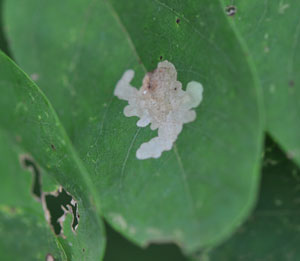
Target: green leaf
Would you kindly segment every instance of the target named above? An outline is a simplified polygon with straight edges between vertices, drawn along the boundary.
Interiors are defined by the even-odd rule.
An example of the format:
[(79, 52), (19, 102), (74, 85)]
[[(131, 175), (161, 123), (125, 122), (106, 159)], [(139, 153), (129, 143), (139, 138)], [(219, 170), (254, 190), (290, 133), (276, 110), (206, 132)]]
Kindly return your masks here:
[[(82, 259), (88, 257), (94, 260), (99, 259), (103, 254), (103, 250), (105, 242), (103, 234), (102, 223), (100, 219), (99, 214), (96, 210), (97, 202), (93, 203), (93, 192), (88, 175), (81, 162), (76, 154), (57, 117), (49, 102), (35, 84), (7, 57), (2, 53), (0, 53), (0, 87), (1, 91), (0, 102), (0, 128), (6, 131), (11, 139), (25, 152), (31, 155), (37, 164), (43, 168), (48, 178), (51, 177), (55, 180), (57, 185), (62, 185), (74, 198), (78, 204), (78, 212), (80, 215), (79, 225), (76, 234), (73, 234), (69, 226), (71, 222), (70, 215), (66, 220), (64, 230), (66, 237), (66, 241), (59, 239), (68, 260), (73, 258)], [(8, 197), (8, 193), (18, 194), (19, 192), (13, 184), (13, 176), (9, 173), (5, 173), (5, 180), (9, 183), (1, 193), (3, 197)], [(34, 223), (35, 213), (31, 213), (32, 219), (28, 218), (30, 212), (26, 211), (23, 217), (17, 217), (20, 219), (18, 225), (23, 227), (23, 231), (27, 227), (31, 227)], [(25, 206), (28, 197), (21, 197), (17, 202), (15, 196), (9, 200), (18, 207)], [(48, 182), (46, 182), (46, 175), (42, 175), (42, 181), (44, 192), (51, 192)], [(5, 219), (7, 232), (13, 224), (14, 220)], [(22, 191), (27, 190), (30, 194), (30, 186), (26, 186), (22, 183)], [(4, 158), (9, 160), (10, 154), (13, 158), (13, 153), (8, 150), (9, 154), (6, 156), (4, 151)], [(18, 169), (14, 163), (11, 168)], [(23, 224), (24, 219), (30, 222)], [(11, 174), (18, 175), (22, 175), (15, 172)], [(36, 228), (32, 229), (37, 233)], [(8, 149), (9, 145), (4, 148)], [(1, 168), (1, 171), (6, 170)]]
[(233, 19), (235, 25), (239, 30), (249, 49), (249, 55), (253, 58), (264, 94), (264, 102), (266, 114), (266, 124), (267, 130), (272, 136), (299, 165), (300, 163), (300, 82), (300, 21), (299, 17), (300, 9), (300, 2), (291, 0), (275, 0), (269, 1), (249, 0), (247, 1), (237, 1), (237, 12)]
[(32, 178), (31, 173), (22, 169), (18, 158), (23, 152), (14, 144), (10, 141), (8, 136), (0, 130), (0, 167), (1, 171), (0, 194), (0, 255), (2, 260), (44, 260), (47, 254), (52, 254), (57, 260), (61, 260), (63, 256), (60, 252), (56, 241), (45, 219), (43, 209), (41, 204), (35, 200), (31, 194)]
[(258, 204), (254, 212), (246, 223), (237, 232), (230, 240), (212, 252), (210, 260), (215, 261), (221, 260), (228, 261), (242, 260), (247, 261), (270, 260), (274, 261), (291, 260), (300, 260), (299, 241), (299, 231), (300, 227), (299, 216), (299, 199), (300, 169), (288, 159), (286, 154), (279, 150), (278, 146), (269, 140), (267, 143), (263, 170), (262, 185)]
[[(258, 181), (258, 173), (262, 136), (262, 122), (259, 109), (257, 81), (254, 77), (244, 48), (228, 24), (222, 7), (218, 2), (204, 1), (189, 1), (185, 3), (170, 1), (58, 1), (42, 1), (32, 0), (25, 2), (12, 0), (6, 2), (5, 20), (13, 54), (24, 70), (33, 77), (53, 104), (71, 140), (90, 173), (97, 196), (101, 201), (101, 210), (107, 221), (116, 229), (138, 244), (145, 245), (154, 241), (174, 241), (188, 252), (216, 244), (230, 235), (245, 218), (254, 202)], [(185, 126), (173, 149), (155, 160), (137, 160), (135, 153), (140, 145), (154, 135), (149, 128), (136, 128), (136, 118), (126, 118), (122, 113), (125, 103), (113, 96), (113, 90), (124, 71), (130, 68), (136, 70), (135, 86), (140, 86), (145, 71), (153, 71), (160, 59), (172, 62), (178, 70), (178, 77), (185, 87), (190, 80), (200, 81), (204, 87), (204, 101), (197, 109), (197, 120)]]

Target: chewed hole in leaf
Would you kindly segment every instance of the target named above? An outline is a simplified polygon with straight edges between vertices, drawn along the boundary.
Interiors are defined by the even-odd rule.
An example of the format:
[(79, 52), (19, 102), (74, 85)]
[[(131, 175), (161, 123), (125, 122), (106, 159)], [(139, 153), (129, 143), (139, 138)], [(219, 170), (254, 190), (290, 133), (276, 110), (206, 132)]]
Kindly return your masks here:
[(73, 231), (76, 231), (78, 226), (79, 222), (80, 215), (76, 212), (78, 212), (78, 206), (76, 202), (73, 206), (72, 204), (72, 213), (73, 217), (72, 228)]
[(60, 235), (64, 237), (63, 232), (63, 223), (67, 214), (71, 214), (73, 217), (71, 228), (74, 233), (76, 231), (79, 223), (78, 204), (71, 195), (64, 188), (60, 187), (57, 191), (50, 193), (44, 193), (44, 207), (46, 215), (46, 218), (53, 230), (56, 235)]
[(20, 156), (20, 162), (22, 167), (27, 170), (31, 171), (33, 178), (33, 183), (31, 191), (35, 198), (36, 198), (39, 200), (40, 200), (42, 195), (41, 180), (41, 174), (38, 166), (33, 159), (33, 158), (26, 154)]
[(72, 214), (73, 218), (71, 226), (72, 231), (75, 233), (79, 224), (78, 204), (71, 194), (67, 192), (64, 188), (60, 186), (55, 192), (50, 192), (50, 193), (42, 191), (41, 174), (40, 167), (39, 169), (38, 165), (31, 156), (25, 154), (20, 156), (20, 162), (22, 167), (27, 170), (31, 171), (33, 178), (32, 193), (34, 197), (38, 199), (42, 203), (45, 213), (46, 219), (56, 235), (60, 235), (64, 237), (63, 232), (63, 223), (67, 214)]

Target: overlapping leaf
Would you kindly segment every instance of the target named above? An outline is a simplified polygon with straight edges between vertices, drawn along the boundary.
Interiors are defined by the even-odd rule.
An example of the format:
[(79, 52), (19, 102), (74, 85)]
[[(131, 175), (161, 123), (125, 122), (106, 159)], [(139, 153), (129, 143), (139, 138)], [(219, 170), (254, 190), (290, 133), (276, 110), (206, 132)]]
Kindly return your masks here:
[(237, 8), (237, 12), (233, 19), (235, 24), (249, 49), (249, 56), (253, 58), (263, 91), (266, 119), (267, 130), (274, 138), (297, 163), (300, 164), (300, 61), (300, 2), (289, 0), (262, 1), (254, 0), (236, 2)]
[(210, 260), (215, 261), (223, 260), (228, 261), (244, 260), (245, 261), (272, 260), (276, 261), (289, 260), (293, 261), (299, 259), (300, 253), (298, 246), (299, 244), (299, 197), (300, 171), (298, 167), (288, 158), (286, 154), (279, 150), (278, 146), (269, 140), (266, 147), (266, 152), (264, 160), (262, 183), (258, 205), (254, 212), (249, 219), (236, 233), (233, 237), (218, 248), (212, 251), (210, 255)]
[(6, 134), (0, 131), (0, 155), (1, 159), (0, 164), (1, 173), (0, 194), (0, 251), (1, 259), (9, 261), (18, 260), (32, 260), (41, 260), (45, 259), (46, 255), (50, 254), (59, 260), (63, 256), (56, 243), (49, 226), (46, 222), (41, 204), (35, 200), (31, 194), (32, 180), (31, 173), (22, 169), (20, 165), (18, 157), (22, 154), (22, 150), (19, 149), (11, 142)]
[[(1, 154), (3, 162), (1, 169), (1, 177), (3, 184), (1, 204), (6, 213), (1, 210), (1, 218), (3, 222), (1, 229), (9, 235), (7, 242), (1, 244), (2, 251), (6, 244), (10, 246), (10, 252), (13, 246), (21, 246), (20, 250), (28, 251), (23, 257), (30, 259), (30, 255), (42, 253), (49, 245), (51, 252), (55, 249), (49, 232), (45, 226), (46, 222), (41, 214), (42, 206), (29, 208), (34, 204), (30, 198), (31, 185), (28, 179), (29, 175), (23, 171), (20, 173), (20, 163), (16, 162), (21, 152), (30, 154), (39, 165), (44, 168), (48, 178), (52, 177), (56, 182), (56, 186), (61, 185), (78, 201), (78, 211), (80, 215), (79, 225), (76, 236), (72, 233), (70, 228), (63, 227), (67, 240), (59, 240), (62, 251), (61, 257), (66, 260), (87, 258), (97, 260), (102, 256), (105, 242), (103, 234), (102, 225), (97, 207), (97, 201), (93, 201), (93, 192), (89, 183), (89, 177), (73, 149), (53, 109), (46, 98), (34, 83), (7, 57), (0, 52), (0, 128), (8, 134), (5, 138), (1, 138)], [(17, 150), (7, 141), (10, 137), (23, 150)], [(9, 258), (16, 255), (22, 259), (22, 252), (16, 253), (2, 253)], [(48, 189), (53, 188), (42, 176), (43, 188)], [(47, 235), (49, 243), (44, 240), (37, 239), (33, 237)], [(13, 207), (17, 212), (8, 218), (7, 214)], [(19, 238), (20, 242), (14, 244), (12, 240)], [(9, 233), (15, 222), (17, 226)], [(32, 252), (28, 249), (32, 242)], [(41, 224), (41, 229), (35, 226)], [(70, 219), (66, 219), (70, 226)], [(20, 175), (28, 175), (23, 177)]]

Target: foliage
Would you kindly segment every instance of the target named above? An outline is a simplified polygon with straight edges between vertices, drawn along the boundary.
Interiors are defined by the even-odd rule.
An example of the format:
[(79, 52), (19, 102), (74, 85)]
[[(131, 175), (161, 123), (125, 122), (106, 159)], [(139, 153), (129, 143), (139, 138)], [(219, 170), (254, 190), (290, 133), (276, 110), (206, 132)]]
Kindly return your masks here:
[[(1, 49), (13, 58), (15, 62), (1, 52), (0, 57), (0, 154), (3, 160), (0, 165), (2, 175), (0, 208), (1, 234), (0, 254), (8, 260), (16, 260), (20, 257), (15, 248), (22, 252), (22, 260), (42, 259), (49, 253), (59, 260), (103, 260), (106, 241), (103, 220), (136, 245), (145, 246), (151, 243), (175, 242), (188, 258), (219, 260), (296, 260), (299, 254), (288, 247), (283, 248), (278, 255), (271, 255), (271, 246), (281, 247), (280, 234), (287, 238), (297, 231), (297, 221), (292, 218), (289, 211), (297, 216), (297, 203), (289, 204), (297, 195), (297, 168), (291, 161), (300, 164), (300, 113), (299, 92), (300, 44), (298, 40), (300, 32), (299, 19), (300, 4), (290, 0), (258, 1), (248, 0), (236, 4), (236, 13), (231, 16), (226, 13), (230, 1), (176, 1), (166, 0), (140, 1), (96, 0), (36, 1), (5, 0), (2, 10), (3, 30), (0, 35)], [(164, 153), (159, 159), (138, 160), (134, 154), (141, 143), (156, 135), (148, 128), (136, 127), (137, 118), (126, 118), (122, 112), (126, 103), (113, 96), (114, 87), (126, 69), (135, 69), (136, 75), (132, 85), (140, 86), (145, 73), (154, 70), (160, 60), (168, 60), (175, 65), (184, 88), (192, 80), (201, 82), (204, 88), (203, 102), (197, 109), (197, 120), (184, 126), (172, 150)], [(80, 217), (77, 230), (73, 234), (74, 209), (70, 209), (63, 226), (65, 238), (54, 234), (43, 213), (50, 209), (45, 199), (49, 192), (58, 191), (61, 185), (77, 203)], [(30, 155), (34, 167), (40, 172), (42, 196), (38, 203), (29, 193), (36, 176), (19, 163), (24, 155)], [(284, 151), (286, 155), (275, 150), (273, 159), (268, 145), (263, 149), (265, 133), (269, 133)], [(240, 227), (249, 216), (258, 196), (261, 172), (263, 176), (259, 203), (250, 220)], [(133, 251), (126, 251), (122, 260), (148, 259)], [(166, 248), (165, 257), (174, 260), (175, 248)], [(107, 260), (115, 259), (108, 244)], [(146, 255), (157, 260), (155, 253), (148, 250)], [(272, 213), (270, 217), (261, 217), (261, 213)], [(21, 241), (14, 245), (15, 237), (22, 237)], [(295, 195), (286, 188), (295, 187)], [(263, 162), (262, 151), (267, 151)], [(117, 238), (114, 242), (121, 250)], [(58, 202), (57, 209), (64, 210)], [(270, 226), (264, 226), (272, 218)], [(253, 248), (261, 250), (253, 254)]]

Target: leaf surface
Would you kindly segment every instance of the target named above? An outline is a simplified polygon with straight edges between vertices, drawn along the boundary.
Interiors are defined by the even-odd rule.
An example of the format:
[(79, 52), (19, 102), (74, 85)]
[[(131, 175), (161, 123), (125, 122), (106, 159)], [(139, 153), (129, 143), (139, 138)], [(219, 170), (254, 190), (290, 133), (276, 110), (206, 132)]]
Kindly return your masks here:
[(63, 255), (60, 252), (55, 239), (48, 225), (45, 220), (43, 209), (40, 203), (35, 200), (31, 194), (32, 178), (31, 173), (21, 168), (18, 157), (22, 154), (22, 150), (18, 149), (9, 139), (8, 135), (0, 130), (0, 167), (1, 171), (0, 194), (0, 253), (1, 259), (9, 261), (18, 260), (44, 260), (47, 254), (52, 254), (58, 260), (62, 260)]
[[(1, 191), (3, 198), (10, 202), (3, 202), (4, 206), (20, 208), (26, 207), (31, 201), (24, 191), (30, 195), (30, 186), (26, 182), (24, 174), (19, 172), (18, 164), (12, 164), (19, 156), (13, 149), (9, 149), (9, 144), (7, 140), (11, 139), (14, 144), (21, 148), (22, 153), (30, 154), (34, 161), (44, 169), (47, 175), (42, 175), (42, 182), (44, 192), (51, 192), (61, 184), (74, 198), (78, 204), (78, 212), (80, 216), (78, 228), (75, 235), (70, 228), (71, 220), (69, 216), (65, 222), (64, 231), (66, 236), (66, 240), (58, 238), (68, 260), (89, 258), (97, 261), (102, 256), (105, 243), (101, 219), (96, 207), (97, 202), (93, 202), (92, 191), (86, 188), (89, 181), (88, 175), (81, 162), (74, 151), (71, 144), (54, 111), (49, 102), (35, 84), (4, 54), (0, 52), (0, 87), (1, 91), (0, 102), (0, 128), (8, 135), (2, 140), (4, 144), (1, 151), (4, 159), (4, 166), (1, 170), (1, 175), (5, 182)], [(36, 219), (39, 223), (43, 223), (42, 229), (46, 221), (42, 222), (40, 213), (43, 208), (41, 204), (37, 214), (29, 209), (21, 210), (24, 216), (8, 218), (1, 216), (4, 220), (3, 228), (8, 232), (14, 222), (24, 231), (26, 227), (30, 230)], [(47, 177), (55, 181), (55, 188), (47, 183)], [(14, 185), (14, 175), (20, 175), (20, 182), (17, 178)], [(39, 228), (33, 227), (33, 234), (37, 234)], [(25, 244), (30, 246), (30, 240)], [(10, 194), (17, 195), (10, 198)], [(51, 236), (48, 241), (51, 242)]]
[[(153, 241), (175, 241), (188, 252), (216, 244), (232, 233), (247, 215), (254, 201), (257, 189), (259, 160), (262, 137), (262, 120), (260, 116), (257, 85), (243, 47), (228, 24), (222, 7), (218, 2), (204, 1), (189, 1), (185, 3), (177, 1), (62, 1), (44, 1), (30, 0), (25, 3), (16, 0), (6, 2), (5, 20), (12, 50), (18, 62), (27, 73), (33, 77), (53, 104), (71, 140), (89, 172), (98, 198), (101, 202), (102, 213), (111, 225), (136, 243), (143, 245)], [(140, 145), (155, 135), (149, 128), (136, 128), (136, 118), (126, 118), (122, 113), (125, 103), (113, 96), (114, 87), (126, 69), (134, 69), (136, 74), (133, 84), (140, 87), (145, 72), (154, 70), (158, 62), (166, 59), (173, 63), (178, 71), (178, 78), (184, 89), (188, 81), (194, 80), (202, 83), (204, 87), (204, 101), (197, 109), (197, 120), (185, 126), (172, 150), (164, 153), (160, 159), (137, 160), (135, 153)], [(23, 26), (25, 20), (28, 26)]]
[(300, 163), (300, 61), (300, 2), (289, 0), (275, 0), (270, 1), (248, 0), (237, 3), (237, 14), (232, 18), (235, 25), (249, 48), (249, 55), (253, 58), (263, 91), (265, 112), (266, 112), (266, 129), (272, 136), (299, 165)]

